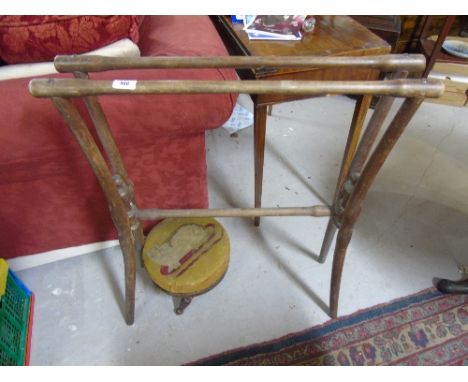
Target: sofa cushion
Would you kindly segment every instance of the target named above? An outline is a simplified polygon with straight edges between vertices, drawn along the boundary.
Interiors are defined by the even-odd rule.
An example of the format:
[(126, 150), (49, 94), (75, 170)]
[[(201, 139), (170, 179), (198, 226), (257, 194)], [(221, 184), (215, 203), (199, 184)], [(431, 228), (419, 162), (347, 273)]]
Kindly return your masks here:
[(128, 37), (137, 43), (139, 37), (139, 28), (143, 20), (143, 16), (0, 16), (0, 57), (9, 64), (18, 63), (52, 61), (56, 54), (77, 54), (91, 51), (121, 39)]

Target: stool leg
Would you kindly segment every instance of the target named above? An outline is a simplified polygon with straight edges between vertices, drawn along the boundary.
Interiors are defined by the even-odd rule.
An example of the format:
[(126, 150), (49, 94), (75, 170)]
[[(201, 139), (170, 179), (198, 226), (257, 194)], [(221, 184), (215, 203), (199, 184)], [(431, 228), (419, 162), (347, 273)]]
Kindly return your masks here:
[(192, 297), (188, 296), (190, 297), (183, 297), (181, 298), (178, 306), (175, 311), (176, 314), (179, 315), (183, 314), (188, 305), (191, 303), (192, 299)]

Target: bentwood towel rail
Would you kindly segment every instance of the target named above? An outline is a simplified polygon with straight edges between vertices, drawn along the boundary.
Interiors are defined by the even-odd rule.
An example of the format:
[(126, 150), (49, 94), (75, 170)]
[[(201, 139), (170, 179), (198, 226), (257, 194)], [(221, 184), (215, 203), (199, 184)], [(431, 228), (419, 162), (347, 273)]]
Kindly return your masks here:
[[(94, 172), (104, 192), (116, 228), (124, 257), (126, 289), (126, 322), (131, 325), (134, 320), (136, 261), (145, 240), (139, 221), (160, 219), (166, 217), (209, 216), (237, 217), (282, 216), (330, 216), (319, 261), (323, 263), (337, 229), (338, 233), (333, 262), (330, 296), (330, 316), (337, 317), (340, 284), (346, 250), (350, 241), (354, 225), (358, 219), (364, 199), (378, 172), (415, 112), (426, 97), (440, 97), (445, 90), (442, 81), (421, 79), (405, 79), (409, 72), (421, 72), (426, 65), (423, 55), (388, 55), (367, 57), (171, 57), (113, 58), (94, 56), (58, 56), (55, 60), (56, 69), (63, 72), (73, 72), (77, 79), (33, 79), (28, 87), (33, 96), (50, 98), (68, 125)], [(289, 93), (313, 95), (336, 94), (373, 94), (381, 97), (348, 167), (337, 186), (333, 206), (315, 206), (287, 208), (243, 208), (168, 210), (158, 209), (139, 209), (135, 202), (133, 188), (114, 140), (106, 118), (97, 97), (101, 95), (199, 93), (223, 93), (228, 92), (257, 94), (266, 93)], [(268, 66), (295, 67), (340, 68), (345, 67), (370, 68), (393, 73), (389, 80), (373, 81), (192, 81), (177, 80), (139, 81), (130, 79), (109, 81), (90, 80), (87, 72), (120, 69), (151, 68), (211, 68), (215, 67), (254, 68)], [(70, 99), (76, 97), (83, 97), (103, 148), (102, 153), (82, 117)], [(371, 149), (395, 97), (405, 97), (404, 101), (372, 153)], [(103, 154), (108, 157), (109, 167)]]

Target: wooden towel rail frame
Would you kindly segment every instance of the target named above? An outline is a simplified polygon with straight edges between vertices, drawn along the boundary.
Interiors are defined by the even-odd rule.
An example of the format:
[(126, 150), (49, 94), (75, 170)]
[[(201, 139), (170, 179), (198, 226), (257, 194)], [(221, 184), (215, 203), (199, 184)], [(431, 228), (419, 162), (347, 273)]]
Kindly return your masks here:
[[(134, 321), (136, 266), (137, 259), (141, 254), (145, 238), (140, 224), (140, 220), (154, 220), (170, 217), (206, 217), (312, 216), (317, 217), (330, 216), (320, 255), (319, 262), (324, 263), (335, 234), (338, 230), (333, 262), (330, 295), (330, 316), (337, 317), (340, 285), (346, 251), (351, 239), (353, 228), (359, 216), (364, 199), (373, 181), (398, 139), (425, 97), (441, 97), (445, 89), (442, 81), (422, 79), (406, 79), (409, 73), (421, 73), (425, 67), (425, 59), (423, 55), (392, 54), (383, 56), (349, 57), (246, 57), (242, 56), (220, 57), (159, 57), (117, 58), (94, 56), (57, 56), (54, 62), (58, 72), (72, 72), (76, 79), (33, 79), (28, 86), (32, 96), (50, 98), (66, 122), (93, 170), (107, 200), (112, 218), (117, 230), (125, 264), (125, 320), (130, 326)], [(256, 94), (269, 93), (290, 93), (308, 95), (347, 94), (372, 94), (380, 97), (374, 112), (359, 142), (358, 148), (340, 174), (332, 205), (283, 208), (246, 208), (170, 210), (160, 209), (139, 209), (135, 201), (133, 186), (111, 133), (106, 117), (97, 97), (102, 95), (190, 93), (232, 93)], [(262, 68), (277, 67), (337, 68), (348, 67), (367, 69), (371, 68), (384, 72), (391, 73), (388, 80), (376, 81), (203, 81), (169, 80), (147, 81), (119, 81), (117, 87), (115, 81), (91, 80), (88, 73), (119, 69), (198, 68)], [(82, 117), (70, 99), (78, 97), (83, 98), (103, 149), (102, 153)], [(405, 97), (404, 101), (373, 151), (371, 150), (395, 97)], [(349, 158), (348, 148), (345, 148), (344, 158)]]

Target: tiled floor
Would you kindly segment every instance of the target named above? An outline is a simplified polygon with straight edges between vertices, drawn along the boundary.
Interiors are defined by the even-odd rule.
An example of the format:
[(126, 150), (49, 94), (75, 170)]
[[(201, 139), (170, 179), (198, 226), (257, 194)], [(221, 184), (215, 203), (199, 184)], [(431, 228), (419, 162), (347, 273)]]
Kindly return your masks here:
[[(231, 263), (226, 277), (214, 290), (195, 299), (182, 316), (173, 314), (173, 299), (154, 287), (143, 269), (139, 269), (137, 284), (136, 323), (130, 327), (126, 326), (122, 315), (123, 265), (119, 249), (115, 248), (21, 271), (19, 275), (37, 296), (31, 360), (32, 365), (169, 365), (180, 364), (236, 347), (267, 340), (325, 322), (328, 318), (327, 311), (331, 258), (322, 266), (315, 261), (327, 219), (283, 218), (263, 218), (260, 228), (255, 228), (249, 219), (221, 219), (231, 238)], [(348, 251), (342, 284), (339, 314), (346, 314), (430, 287), (434, 277), (460, 279), (457, 266), (468, 263), (468, 110), (424, 103), (384, 167), (369, 194)], [(343, 97), (327, 97), (275, 106), (268, 123), (263, 206), (298, 206), (330, 201), (354, 104), (353, 100)], [(223, 128), (207, 133), (207, 152), (211, 206), (251, 206), (253, 197), (252, 128), (247, 128), (233, 139)]]

